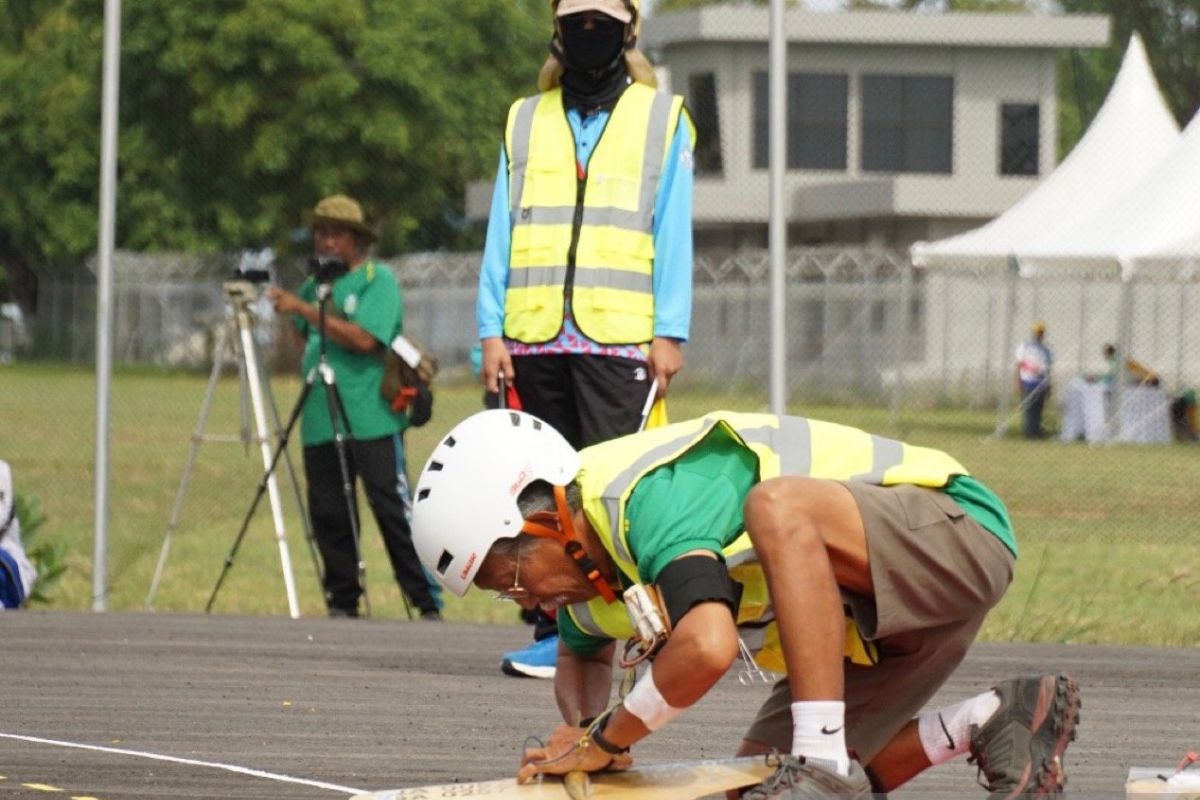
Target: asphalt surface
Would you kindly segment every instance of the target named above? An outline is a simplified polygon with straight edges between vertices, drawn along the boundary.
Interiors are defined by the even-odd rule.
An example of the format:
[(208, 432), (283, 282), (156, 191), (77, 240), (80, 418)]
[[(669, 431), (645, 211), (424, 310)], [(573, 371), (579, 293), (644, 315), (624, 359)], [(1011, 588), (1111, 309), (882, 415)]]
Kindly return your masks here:
[[(247, 798), (343, 798), (354, 792), (513, 775), (525, 736), (547, 734), (557, 719), (550, 682), (506, 677), (497, 669), (500, 652), (524, 645), (529, 631), (516, 627), (414, 622), (170, 615), (19, 612), (0, 615), (0, 798)], [(1068, 797), (1120, 798), (1129, 768), (1169, 766), (1200, 745), (1200, 650), (1005, 644), (979, 644), (934, 702), (939, 705), (965, 698), (1015, 673), (1049, 670), (1072, 670), (1084, 687), (1080, 738), (1067, 753)], [(731, 755), (767, 688), (741, 686), (732, 673), (696, 707), (634, 749), (640, 764)], [(983, 797), (972, 767), (959, 760), (930, 771), (891, 797)]]

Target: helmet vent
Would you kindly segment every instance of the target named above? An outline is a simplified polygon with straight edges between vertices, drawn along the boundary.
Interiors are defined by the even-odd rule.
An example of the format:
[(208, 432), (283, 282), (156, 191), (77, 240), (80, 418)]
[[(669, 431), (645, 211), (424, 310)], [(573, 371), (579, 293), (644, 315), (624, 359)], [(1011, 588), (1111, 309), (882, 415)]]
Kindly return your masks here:
[(417, 500), (420, 501), (425, 500), (429, 496), (430, 492), (430, 488), (423, 488), (418, 491)]
[(453, 555), (448, 551), (444, 550), (438, 560), (436, 569), (439, 574), (445, 575), (450, 566), (453, 561)]
[(456, 445), (456, 439), (452, 436), (447, 436), (444, 442), (445, 446), (452, 448)]
[(509, 416), (513, 427), (520, 427), (521, 418), (519, 414), (510, 412)]
[(543, 427), (541, 421), (536, 419), (532, 421), (532, 426), (536, 431), (540, 431)]
[(438, 461), (430, 461), (428, 468), (431, 471), (443, 471), (443, 464)]

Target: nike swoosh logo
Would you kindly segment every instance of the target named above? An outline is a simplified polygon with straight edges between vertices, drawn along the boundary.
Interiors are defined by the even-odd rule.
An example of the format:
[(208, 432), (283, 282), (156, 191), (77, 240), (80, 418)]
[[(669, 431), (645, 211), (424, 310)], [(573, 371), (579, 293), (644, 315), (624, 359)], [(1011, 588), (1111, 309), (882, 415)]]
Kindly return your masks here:
[(842, 730), (844, 726), (840, 726), (832, 730), (827, 729), (825, 726), (822, 726), (821, 733), (827, 735), (832, 735)]

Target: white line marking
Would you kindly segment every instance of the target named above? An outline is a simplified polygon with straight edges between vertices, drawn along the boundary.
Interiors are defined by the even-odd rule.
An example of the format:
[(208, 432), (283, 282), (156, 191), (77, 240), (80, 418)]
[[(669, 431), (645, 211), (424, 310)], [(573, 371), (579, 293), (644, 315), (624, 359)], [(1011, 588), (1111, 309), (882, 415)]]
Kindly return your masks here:
[(214, 768), (261, 778), (304, 785), (343, 793), (348, 796), (366, 793), (366, 790), (311, 780), (286, 776), (240, 766), (182, 758), (160, 754), (62, 741), (29, 736), (0, 733), (0, 738), (4, 738), (78, 749), (138, 757), (181, 764)]

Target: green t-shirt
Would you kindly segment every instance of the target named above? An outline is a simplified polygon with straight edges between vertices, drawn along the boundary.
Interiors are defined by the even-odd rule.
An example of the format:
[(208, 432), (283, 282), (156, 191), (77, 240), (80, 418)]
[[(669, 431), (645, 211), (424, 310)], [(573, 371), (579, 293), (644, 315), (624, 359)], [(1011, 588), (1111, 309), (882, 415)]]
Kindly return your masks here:
[[(631, 495), (627, 506), (628, 540), (642, 582), (654, 582), (664, 567), (685, 552), (704, 549), (718, 554), (744, 531), (743, 505), (748, 492), (758, 480), (758, 459), (722, 427), (718, 426), (678, 460), (655, 469), (640, 480)], [(1016, 544), (1006, 507), (993, 492), (973, 477), (959, 475), (953, 478), (944, 491), (984, 528), (998, 537), (1016, 555)], [(585, 656), (600, 650), (608, 641), (582, 633), (565, 612), (558, 615), (559, 635), (571, 650)]]
[[(628, 542), (642, 582), (653, 583), (663, 568), (684, 553), (695, 550), (706, 550), (718, 554), (744, 530), (743, 508), (746, 496), (758, 479), (757, 457), (731, 436), (724, 426), (716, 426), (708, 435), (677, 460), (657, 468), (642, 478), (632, 492), (627, 506)], [(560, 637), (572, 651), (584, 655), (595, 653), (609, 641), (583, 633), (563, 611), (557, 616)]]
[[(406, 415), (394, 413), (379, 392), (384, 369), (381, 352), (359, 353), (349, 351), (327, 338), (326, 352), (354, 439), (364, 440), (385, 437), (402, 431), (408, 424)], [(378, 262), (368, 261), (334, 281), (327, 307), (327, 315), (339, 315), (361, 327), (386, 347), (403, 328), (403, 308), (399, 285), (390, 268)], [(301, 427), (301, 439), (305, 446), (330, 442), (334, 438), (323, 384), (319, 375), (305, 402)], [(297, 328), (307, 338), (302, 361), (302, 373), (306, 377), (319, 361), (319, 335), (316, 327), (297, 317)], [(299, 289), (299, 296), (315, 305), (318, 286), (310, 276)]]

